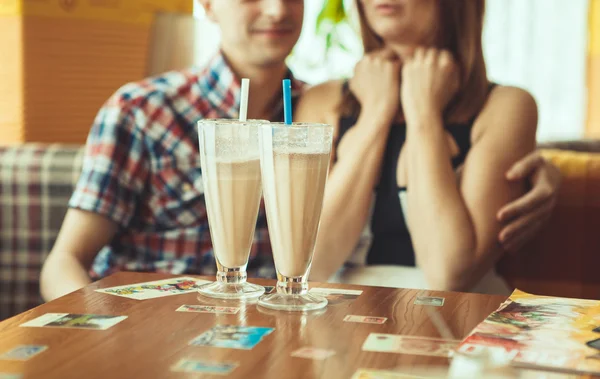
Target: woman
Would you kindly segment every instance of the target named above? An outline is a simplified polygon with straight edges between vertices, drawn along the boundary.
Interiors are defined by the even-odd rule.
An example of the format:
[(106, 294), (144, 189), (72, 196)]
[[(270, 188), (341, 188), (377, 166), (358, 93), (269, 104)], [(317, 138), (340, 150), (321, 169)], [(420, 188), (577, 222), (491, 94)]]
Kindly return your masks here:
[(502, 250), (496, 242), (501, 226), (495, 215), (501, 207), (524, 193), (525, 183), (509, 183), (504, 175), (511, 165), (534, 150), (538, 110), (531, 95), (519, 88), (498, 86), (488, 82), (482, 50), (484, 0), (455, 1), (443, 0), (357, 0), (366, 57), (356, 65), (354, 77), (348, 82), (330, 82), (313, 88), (304, 95), (297, 110), (297, 119), (323, 122), (335, 125), (335, 147), (311, 275), (313, 280), (326, 280), (338, 271), (338, 280), (357, 283), (450, 290), (469, 290), (500, 293), (509, 290), (492, 272)]

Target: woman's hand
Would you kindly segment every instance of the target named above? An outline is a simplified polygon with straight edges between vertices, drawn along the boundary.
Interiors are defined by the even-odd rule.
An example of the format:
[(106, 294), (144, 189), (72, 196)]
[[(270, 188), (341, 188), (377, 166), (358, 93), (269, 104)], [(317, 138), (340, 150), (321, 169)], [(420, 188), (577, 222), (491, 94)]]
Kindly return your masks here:
[(395, 116), (398, 110), (400, 100), (399, 96), (400, 78), (400, 63), (395, 53), (389, 50), (382, 50), (364, 56), (355, 67), (354, 75), (350, 81), (350, 89), (360, 103), (362, 108), (361, 113), (367, 113), (373, 117), (382, 117), (381, 121), (383, 125), (389, 124)]
[(402, 80), (401, 97), (404, 114), (408, 127), (419, 123), (424, 117), (437, 116), (441, 117), (445, 108), (457, 91), (459, 86), (459, 75), (457, 66), (452, 56), (448, 51), (429, 48), (417, 48), (413, 56), (405, 61), (402, 70)]

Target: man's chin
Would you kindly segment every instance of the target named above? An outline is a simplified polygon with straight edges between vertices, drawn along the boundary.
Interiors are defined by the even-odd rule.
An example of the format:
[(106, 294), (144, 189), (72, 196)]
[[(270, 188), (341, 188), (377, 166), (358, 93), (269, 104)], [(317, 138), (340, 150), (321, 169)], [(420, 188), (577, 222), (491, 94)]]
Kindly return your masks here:
[(279, 65), (284, 64), (287, 58), (291, 53), (291, 51), (287, 49), (276, 50), (274, 49), (268, 49), (262, 51), (260, 55), (258, 55), (258, 60), (260, 61), (260, 65), (266, 67), (271, 66), (275, 66)]

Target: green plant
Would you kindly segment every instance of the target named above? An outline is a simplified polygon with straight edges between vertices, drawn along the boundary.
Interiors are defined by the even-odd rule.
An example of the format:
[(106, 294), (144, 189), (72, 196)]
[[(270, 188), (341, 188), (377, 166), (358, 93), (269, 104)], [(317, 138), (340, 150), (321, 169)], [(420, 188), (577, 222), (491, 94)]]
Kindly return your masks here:
[(323, 7), (317, 18), (316, 27), (316, 31), (317, 35), (322, 35), (325, 37), (326, 45), (326, 50), (330, 50), (333, 46), (337, 46), (346, 51), (348, 51), (339, 37), (337, 33), (337, 28), (340, 24), (347, 23), (347, 13), (344, 4), (344, 0), (325, 0)]
[(323, 8), (317, 18), (317, 31), (319, 31), (320, 26), (325, 22), (330, 22), (334, 24), (338, 24), (346, 19), (346, 11), (342, 0), (325, 0)]

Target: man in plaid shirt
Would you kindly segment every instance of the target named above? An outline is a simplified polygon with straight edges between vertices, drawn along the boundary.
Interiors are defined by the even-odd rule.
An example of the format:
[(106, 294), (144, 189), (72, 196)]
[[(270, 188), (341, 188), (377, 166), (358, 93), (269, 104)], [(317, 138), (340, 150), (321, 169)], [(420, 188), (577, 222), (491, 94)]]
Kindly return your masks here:
[[(216, 269), (202, 192), (196, 123), (203, 118), (237, 118), (240, 98), (240, 77), (251, 78), (249, 118), (281, 121), (282, 109), (280, 90), (282, 78), (294, 78), (284, 62), (298, 39), (302, 27), (304, 0), (201, 0), (209, 16), (220, 25), (222, 37), (221, 50), (205, 68), (176, 71), (122, 87), (107, 102), (96, 117), (88, 139), (83, 171), (69, 204), (69, 209), (54, 247), (45, 263), (41, 278), (42, 295), (48, 301), (80, 288), (99, 278), (121, 270), (157, 272), (176, 274), (214, 274)], [(507, 228), (517, 231), (514, 238), (531, 235), (535, 230), (535, 220), (548, 215), (552, 197), (543, 198), (543, 192), (556, 193), (557, 185), (539, 178), (551, 177), (553, 168), (542, 160), (529, 157), (518, 164), (524, 176), (531, 173), (535, 187), (527, 196), (509, 205), (518, 217)], [(261, 209), (248, 269), (250, 276), (275, 277), (264, 213)], [(293, 94), (298, 95), (304, 86), (301, 82), (293, 79)]]

